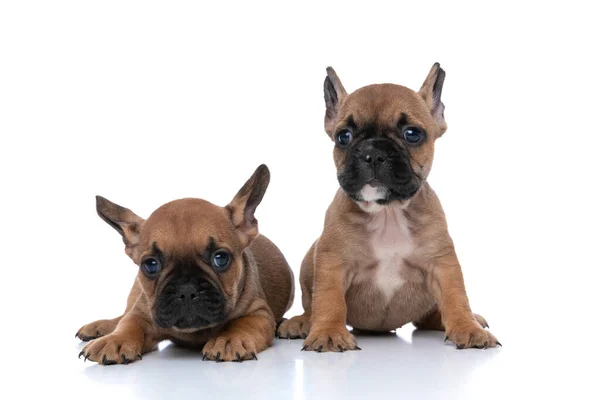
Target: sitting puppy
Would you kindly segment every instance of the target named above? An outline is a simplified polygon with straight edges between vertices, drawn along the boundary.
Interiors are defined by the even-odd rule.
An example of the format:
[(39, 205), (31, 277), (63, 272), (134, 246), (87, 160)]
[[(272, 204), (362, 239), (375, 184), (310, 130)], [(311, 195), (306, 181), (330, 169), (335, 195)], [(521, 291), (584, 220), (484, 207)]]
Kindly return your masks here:
[(256, 359), (256, 354), (270, 346), (274, 337), (276, 326), (293, 302), (293, 274), (281, 252), (269, 239), (258, 234), (257, 221), (253, 215), (269, 184), (270, 176), (268, 167), (261, 165), (228, 205), (222, 208), (200, 199), (183, 199), (170, 202), (157, 209), (146, 221), (131, 211), (97, 196), (97, 211), (99, 216), (120, 233), (125, 244), (125, 252), (140, 268), (128, 298), (125, 313), (118, 318), (93, 322), (82, 327), (76, 336), (85, 341), (93, 340), (79, 353), (87, 359), (106, 365), (132, 362), (153, 349), (158, 342), (168, 339), (178, 344), (203, 347), (203, 359), (222, 361), (237, 361)]
[(393, 83), (366, 86), (348, 95), (333, 68), (328, 68), (324, 86), (326, 108), (325, 130), (335, 144), (334, 157), (340, 188), (326, 214), (323, 234), (310, 248), (302, 264), (300, 276), (304, 314), (283, 322), (278, 329), (278, 337), (305, 338), (303, 350), (326, 351), (358, 350), (355, 339), (346, 328), (347, 324), (358, 330), (379, 332), (393, 330), (411, 322), (418, 328), (440, 330), (461, 349), (469, 347), (484, 348), (500, 345), (488, 330), (486, 320), (472, 312), (467, 298), (460, 265), (447, 229), (444, 213), (436, 195), (426, 180), (432, 166), (434, 143), (447, 129), (441, 96), (445, 73), (436, 62), (418, 93)]

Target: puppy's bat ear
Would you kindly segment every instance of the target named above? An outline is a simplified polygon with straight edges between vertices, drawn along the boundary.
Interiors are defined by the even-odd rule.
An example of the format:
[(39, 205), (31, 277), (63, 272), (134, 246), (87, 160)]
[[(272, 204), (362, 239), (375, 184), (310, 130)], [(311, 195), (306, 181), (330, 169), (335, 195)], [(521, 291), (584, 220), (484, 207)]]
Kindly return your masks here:
[(435, 63), (432, 67), (420, 90), (418, 92), (425, 101), (429, 109), (431, 114), (438, 125), (440, 129), (440, 136), (446, 131), (447, 127), (444, 116), (444, 111), (445, 107), (441, 100), (442, 90), (445, 78), (445, 71), (441, 68), (439, 63)]
[(241, 239), (244, 245), (248, 245), (258, 234), (258, 224), (254, 215), (257, 207), (262, 200), (270, 181), (270, 173), (268, 167), (262, 163), (250, 178), (238, 192), (232, 201), (226, 207), (230, 214), (231, 221), (238, 232)]
[(326, 132), (331, 136), (333, 135), (333, 131), (338, 113), (339, 108), (342, 102), (347, 95), (347, 93), (335, 71), (331, 66), (326, 69), (327, 75), (324, 82), (324, 94), (326, 109), (325, 117), (324, 119)]
[(96, 196), (96, 208), (98, 215), (121, 235), (125, 246), (125, 251), (127, 255), (133, 259), (133, 253), (136, 247), (139, 243), (140, 228), (145, 220), (138, 216), (130, 210), (114, 203), (100, 196)]

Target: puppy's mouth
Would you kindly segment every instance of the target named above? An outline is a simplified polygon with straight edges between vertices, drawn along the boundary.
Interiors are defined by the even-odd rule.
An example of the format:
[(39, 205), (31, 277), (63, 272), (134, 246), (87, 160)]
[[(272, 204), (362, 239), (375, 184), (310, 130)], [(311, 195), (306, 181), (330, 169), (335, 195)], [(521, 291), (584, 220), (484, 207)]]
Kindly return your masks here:
[(182, 330), (194, 329), (195, 330), (205, 327), (211, 324), (209, 321), (199, 316), (189, 315), (179, 319), (173, 324), (173, 327)]
[(395, 201), (399, 201), (404, 202), (410, 200), (417, 192), (422, 184), (416, 180), (412, 180), (406, 184), (398, 188), (394, 188), (384, 184), (380, 180), (373, 178), (361, 186), (359, 190), (354, 191), (346, 190), (342, 185), (342, 189), (355, 201), (359, 203), (375, 204), (380, 205), (387, 205)]
[(172, 317), (160, 316), (155, 314), (154, 319), (155, 322), (159, 327), (167, 329), (174, 329), (185, 333), (194, 332), (199, 330), (211, 328), (218, 325), (224, 319), (220, 317), (210, 320), (199, 315), (190, 314), (181, 316)]

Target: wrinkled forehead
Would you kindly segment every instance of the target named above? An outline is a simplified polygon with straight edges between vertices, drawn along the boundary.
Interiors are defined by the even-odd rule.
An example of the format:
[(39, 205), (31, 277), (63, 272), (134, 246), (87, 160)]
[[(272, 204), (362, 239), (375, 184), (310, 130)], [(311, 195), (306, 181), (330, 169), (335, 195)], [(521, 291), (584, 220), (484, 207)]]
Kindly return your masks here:
[(203, 250), (211, 243), (231, 249), (237, 244), (238, 239), (233, 230), (232, 224), (225, 209), (203, 200), (197, 199), (184, 199), (168, 203), (156, 210), (145, 222), (141, 234), (141, 243), (147, 247), (156, 245), (161, 251), (181, 255), (188, 253), (196, 253)]
[(378, 84), (363, 87), (350, 94), (344, 101), (340, 110), (340, 124), (346, 123), (351, 118), (356, 125), (396, 126), (404, 115), (410, 124), (427, 125), (433, 122), (430, 114), (423, 99), (414, 91), (401, 85), (389, 84)]

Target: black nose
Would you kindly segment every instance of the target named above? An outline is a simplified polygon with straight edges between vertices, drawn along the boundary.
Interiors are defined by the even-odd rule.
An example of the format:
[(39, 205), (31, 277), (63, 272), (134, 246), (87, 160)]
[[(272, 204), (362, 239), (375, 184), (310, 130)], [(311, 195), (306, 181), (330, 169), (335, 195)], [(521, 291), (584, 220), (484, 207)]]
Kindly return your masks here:
[(365, 163), (369, 164), (373, 167), (377, 167), (388, 159), (389, 155), (388, 151), (375, 147), (372, 145), (367, 145), (360, 154)]
[(175, 298), (191, 306), (192, 301), (199, 298), (199, 291), (196, 285), (189, 283), (179, 285), (179, 286), (175, 295)]

